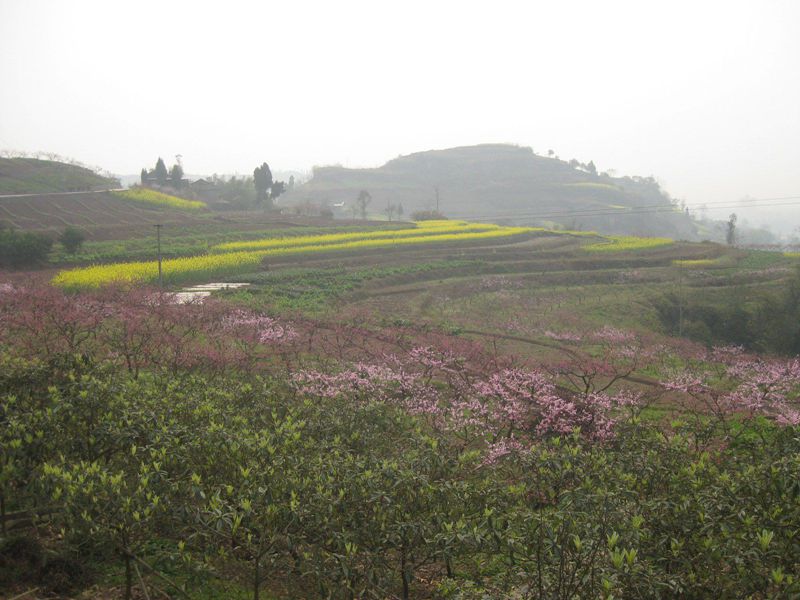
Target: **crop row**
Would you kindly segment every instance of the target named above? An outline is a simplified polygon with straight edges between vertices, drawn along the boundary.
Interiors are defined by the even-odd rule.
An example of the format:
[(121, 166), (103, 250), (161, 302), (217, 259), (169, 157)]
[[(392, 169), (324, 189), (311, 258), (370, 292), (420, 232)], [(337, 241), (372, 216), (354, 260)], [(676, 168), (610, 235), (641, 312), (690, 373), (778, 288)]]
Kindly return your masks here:
[[(237, 274), (252, 271), (260, 264), (265, 253), (253, 252), (239, 252), (224, 254), (210, 254), (198, 256), (167, 259), (162, 261), (163, 280), (168, 283), (180, 283), (194, 280), (200, 277), (212, 277)], [(118, 283), (151, 282), (158, 280), (158, 261), (140, 261), (102, 265), (98, 265), (62, 271), (52, 280), (54, 284), (68, 288), (97, 288), (107, 284)]]
[[(365, 227), (349, 226), (325, 227), (309, 226), (254, 230), (227, 224), (221, 225), (213, 222), (184, 226), (178, 225), (166, 228), (162, 232), (161, 247), (163, 256), (171, 258), (183, 256), (197, 256), (205, 253), (214, 245), (235, 241), (271, 238), (287, 238), (301, 236), (320, 235), (325, 231), (336, 233), (348, 233), (369, 230)], [(57, 251), (51, 257), (49, 262), (59, 265), (65, 263), (69, 265), (152, 260), (156, 250), (155, 229), (151, 234), (122, 240), (117, 239), (86, 242), (78, 253), (73, 255)]]
[(118, 197), (127, 200), (159, 206), (184, 210), (197, 210), (206, 208), (207, 206), (204, 202), (188, 200), (180, 198), (154, 190), (143, 188), (132, 188), (124, 191), (115, 191), (111, 193)]
[(707, 267), (717, 265), (719, 265), (721, 261), (717, 258), (715, 259), (673, 260), (672, 263), (674, 266), (691, 268), (696, 267)]
[(610, 252), (649, 249), (670, 245), (675, 242), (669, 238), (653, 237), (621, 236), (613, 235), (611, 236), (606, 236), (606, 241), (584, 246), (584, 250), (595, 252)]
[(295, 246), (310, 246), (329, 245), (360, 240), (381, 239), (398, 239), (436, 234), (455, 234), (484, 231), (495, 231), (501, 229), (499, 225), (489, 224), (468, 223), (461, 221), (431, 221), (420, 223), (418, 227), (393, 230), (388, 230), (314, 235), (232, 242), (216, 245), (211, 250), (215, 252), (223, 252), (280, 248)]
[[(267, 249), (213, 254), (164, 260), (162, 266), (164, 280), (170, 283), (179, 283), (223, 275), (233, 275), (254, 270), (264, 258), (291, 255), (345, 250), (356, 250), (424, 244), (497, 239), (527, 233), (531, 229), (522, 227), (495, 227), (486, 231), (473, 231), (468, 229), (459, 233), (443, 233), (447, 228), (429, 227), (429, 235), (416, 235), (403, 238), (392, 238), (360, 239), (331, 243), (325, 238), (316, 243), (297, 246), (294, 238), (285, 240), (286, 245)], [(56, 285), (72, 288), (95, 288), (110, 283), (155, 281), (158, 277), (157, 261), (144, 261), (93, 266), (62, 271), (52, 280)]]
[[(214, 246), (209, 254), (163, 260), (162, 267), (164, 280), (169, 283), (181, 283), (207, 279), (213, 277), (236, 275), (256, 270), (264, 258), (290, 255), (394, 247), (435, 243), (490, 240), (534, 232), (541, 229), (526, 227), (508, 227), (489, 224), (468, 223), (463, 221), (434, 221), (422, 223), (414, 228), (360, 232), (340, 232), (329, 234), (286, 237), (224, 243)], [(114, 282), (152, 282), (158, 279), (157, 261), (141, 261), (84, 267), (60, 272), (53, 281), (56, 285), (73, 288), (97, 287)], [(652, 248), (670, 244), (672, 240), (665, 238), (647, 238), (623, 236), (610, 236), (602, 243), (585, 246), (590, 251), (619, 251)]]

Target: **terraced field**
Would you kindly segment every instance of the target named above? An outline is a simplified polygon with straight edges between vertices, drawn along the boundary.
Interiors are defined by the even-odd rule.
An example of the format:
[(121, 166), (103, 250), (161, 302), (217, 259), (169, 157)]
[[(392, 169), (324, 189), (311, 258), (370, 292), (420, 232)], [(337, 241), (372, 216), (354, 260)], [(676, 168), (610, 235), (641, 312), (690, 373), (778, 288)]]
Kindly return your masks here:
[[(154, 225), (161, 224), (165, 226), (165, 251), (167, 255), (188, 255), (207, 250), (211, 245), (233, 240), (251, 239), (258, 233), (266, 230), (331, 227), (330, 220), (310, 217), (285, 216), (261, 211), (229, 211), (218, 213), (191, 205), (188, 210), (163, 202), (127, 197), (121, 192), (78, 192), (0, 198), (0, 222), (21, 230), (47, 233), (55, 236), (67, 226), (77, 227), (87, 235), (89, 254), (69, 257), (54, 255), (55, 262), (106, 262), (110, 260), (137, 259), (139, 253), (146, 253), (139, 247), (153, 245)], [(354, 223), (340, 219), (335, 226), (362, 229), (376, 223)], [(176, 248), (169, 248), (173, 242), (180, 242)]]
[(444, 246), (414, 246), (359, 253), (319, 253), (271, 257), (254, 272), (235, 276), (231, 280), (251, 283), (247, 289), (228, 293), (245, 305), (290, 314), (305, 312), (334, 319), (372, 325), (377, 330), (393, 325), (429, 328), (490, 341), (505, 353), (542, 358), (559, 346), (544, 333), (596, 328), (607, 325), (639, 331), (657, 343), (660, 335), (668, 337), (678, 334), (660, 321), (655, 302), (666, 295), (680, 295), (687, 303), (693, 298), (709, 297), (723, 299), (735, 296), (745, 303), (785, 284), (800, 261), (774, 253), (752, 253), (716, 244), (676, 243), (634, 250), (589, 252), (584, 248), (598, 239), (547, 232), (535, 232), (476, 245), (464, 243)]
[[(458, 221), (430, 221), (409, 228), (390, 231), (321, 234), (314, 236), (271, 238), (263, 240), (222, 244), (214, 247), (212, 253), (166, 260), (162, 265), (165, 280), (170, 283), (196, 282), (205, 278), (233, 275), (252, 270), (265, 258), (346, 251), (367, 251), (372, 249), (471, 243), (482, 243), (515, 238), (532, 233), (533, 229), (470, 224)], [(155, 260), (91, 266), (62, 271), (52, 280), (58, 285), (71, 288), (94, 288), (113, 283), (147, 283), (158, 279), (158, 264)]]
[(133, 236), (157, 223), (189, 225), (203, 223), (209, 218), (201, 213), (191, 213), (164, 206), (134, 202), (118, 196), (113, 192), (87, 192), (85, 193), (59, 194), (0, 198), (0, 220), (16, 228), (31, 231), (59, 231), (68, 226), (78, 227), (86, 231), (92, 239), (122, 239)]
[[(745, 251), (717, 244), (678, 242), (669, 239), (604, 236), (591, 232), (571, 232), (446, 221), (415, 224), (385, 224), (381, 227), (298, 228), (293, 236), (288, 229), (263, 230), (246, 235), (231, 228), (203, 244), (176, 245), (177, 254), (162, 261), (164, 280), (168, 286), (215, 281), (247, 282), (253, 285), (243, 290), (228, 292), (245, 305), (272, 312), (309, 313), (362, 322), (372, 320), (377, 330), (391, 323), (411, 323), (503, 341), (513, 353), (549, 352), (553, 344), (543, 333), (610, 325), (652, 333), (677, 334), (680, 327), (664, 323), (656, 305), (665, 298), (687, 303), (693, 298), (731, 299), (746, 305), (781, 287), (791, 276), (798, 259), (778, 253)], [(62, 270), (52, 281), (67, 288), (93, 288), (109, 283), (155, 283), (159, 274), (156, 260), (116, 262)]]
[[(460, 222), (427, 222), (414, 227), (399, 225), (393, 230), (349, 231), (290, 236), (281, 235), (214, 244), (207, 253), (164, 260), (162, 267), (167, 284), (198, 283), (219, 279), (255, 283), (241, 295), (247, 302), (274, 304), (282, 309), (342, 312), (362, 307), (372, 314), (381, 314), (380, 306), (392, 306), (391, 313), (415, 320), (433, 321), (447, 327), (464, 328), (478, 321), (491, 331), (509, 333), (515, 326), (530, 329), (543, 318), (570, 326), (580, 313), (582, 321), (658, 328), (649, 298), (681, 288), (734, 287), (748, 282), (757, 288), (772, 285), (788, 275), (795, 260), (776, 253), (762, 253), (767, 258), (754, 260), (749, 253), (715, 244), (679, 243), (659, 238), (607, 237), (585, 232), (564, 232)], [(157, 278), (157, 263), (153, 260), (92, 266), (61, 271), (54, 282), (67, 287), (94, 287), (110, 282), (154, 282)]]

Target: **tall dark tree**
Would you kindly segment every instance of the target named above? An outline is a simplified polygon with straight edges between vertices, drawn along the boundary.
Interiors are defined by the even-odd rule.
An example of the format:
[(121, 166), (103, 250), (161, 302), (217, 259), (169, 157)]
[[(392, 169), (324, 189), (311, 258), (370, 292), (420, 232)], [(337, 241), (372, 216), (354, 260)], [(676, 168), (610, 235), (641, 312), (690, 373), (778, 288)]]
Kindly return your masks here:
[(593, 161), (590, 161), (586, 166), (587, 171), (593, 175), (597, 176), (597, 169)]
[(269, 193), (273, 184), (273, 179), (271, 171), (267, 163), (265, 162), (254, 170), (254, 183), (257, 193), (257, 201), (260, 205), (265, 201), (270, 200)]
[(148, 173), (146, 168), (143, 168), (140, 175), (141, 183), (143, 186), (147, 184)]
[(181, 187), (184, 173), (181, 164), (174, 164), (170, 172), (170, 182), (172, 186), (177, 189)]
[(736, 213), (732, 213), (729, 218), (728, 222), (726, 224), (726, 242), (730, 245), (734, 245), (736, 240), (736, 227), (737, 217)]
[(368, 191), (362, 189), (359, 193), (357, 200), (357, 205), (361, 215), (361, 219), (366, 219), (366, 206), (370, 203), (372, 198)]
[(168, 171), (163, 159), (159, 157), (155, 166), (154, 174), (159, 185), (166, 185), (168, 178)]

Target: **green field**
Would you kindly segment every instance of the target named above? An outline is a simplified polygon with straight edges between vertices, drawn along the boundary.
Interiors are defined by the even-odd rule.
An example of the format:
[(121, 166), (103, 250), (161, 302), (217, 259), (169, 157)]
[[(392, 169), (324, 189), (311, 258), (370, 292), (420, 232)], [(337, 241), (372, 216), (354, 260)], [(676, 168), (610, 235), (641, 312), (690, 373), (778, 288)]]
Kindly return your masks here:
[[(333, 313), (367, 305), (372, 313), (382, 312), (380, 303), (388, 303), (399, 319), (432, 321), (444, 327), (470, 329), (469, 323), (479, 322), (485, 330), (507, 334), (511, 318), (522, 313), (529, 322), (607, 324), (667, 332), (656, 316), (652, 300), (682, 287), (689, 298), (707, 286), (712, 284), (720, 293), (746, 285), (748, 295), (756, 299), (789, 276), (793, 258), (766, 252), (744, 252), (715, 244), (677, 243), (664, 239), (614, 236), (604, 237), (591, 232), (530, 231), (525, 239), (501, 238), (476, 243), (456, 240), (443, 247), (419, 245), (377, 247), (378, 252), (360, 251), (357, 244), (401, 235), (407, 225), (387, 223), (381, 226), (319, 226), (237, 231), (233, 224), (228, 230), (216, 225), (206, 231), (183, 227), (162, 237), (162, 251), (164, 258), (199, 257), (216, 248), (238, 252), (297, 246), (301, 253), (287, 255), (280, 253), (266, 258), (266, 272), (245, 265), (215, 271), (212, 277), (252, 283), (250, 289), (235, 293), (249, 305), (284, 310), (304, 310)], [(155, 235), (145, 238), (87, 243), (79, 254), (70, 256), (56, 250), (51, 260), (56, 264), (111, 263), (154, 258)], [(348, 251), (313, 245), (313, 253), (302, 252), (306, 246), (330, 239), (326, 244), (357, 243)], [(166, 263), (167, 281), (203, 283), (202, 274), (197, 278), (171, 279)]]
[[(541, 587), (543, 597), (659, 597), (676, 588), (697, 599), (723, 589), (723, 597), (793, 597), (798, 591), (796, 544), (798, 439), (792, 421), (797, 398), (796, 381), (766, 381), (790, 406), (778, 403), (756, 415), (717, 408), (721, 395), (741, 384), (706, 347), (739, 342), (760, 353), (749, 366), (781, 374), (782, 341), (796, 325), (788, 292), (800, 288), (798, 260), (778, 253), (752, 252), (717, 244), (460, 223), (323, 225), (300, 220), (247, 229), (238, 221), (169, 228), (162, 241), (166, 295), (155, 288), (154, 236), (89, 242), (73, 257), (56, 250), (46, 271), (3, 274), (0, 284), (0, 388), (3, 425), (2, 512), (24, 535), (0, 536), (0, 589), (19, 594), (38, 586), (50, 593), (96, 600), (124, 595), (205, 598), (446, 598), (461, 600), (523, 596)], [(183, 306), (171, 294), (187, 283), (248, 283)], [(711, 386), (689, 397), (669, 385), (682, 372), (700, 377)], [(131, 274), (124, 287), (110, 285), (118, 274)], [(747, 568), (726, 569), (737, 560)]]

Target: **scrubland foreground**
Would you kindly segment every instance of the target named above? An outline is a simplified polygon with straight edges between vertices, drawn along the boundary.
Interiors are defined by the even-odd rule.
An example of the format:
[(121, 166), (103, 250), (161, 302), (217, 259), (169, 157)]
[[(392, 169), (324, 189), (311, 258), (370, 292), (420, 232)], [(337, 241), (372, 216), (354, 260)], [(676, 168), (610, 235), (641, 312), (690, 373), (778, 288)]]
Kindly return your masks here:
[(69, 597), (308, 598), (740, 598), (795, 597), (800, 591), (800, 443), (798, 402), (799, 360), (753, 356), (733, 347), (705, 351), (686, 343), (656, 345), (638, 335), (609, 327), (544, 333), (557, 352), (540, 366), (441, 330), (404, 324), (377, 328), (323, 318), (270, 316), (221, 299), (183, 306), (156, 289), (109, 289), (72, 295), (50, 285), (6, 285), (0, 290), (2, 427), (0, 582), (8, 597), (32, 588)]

